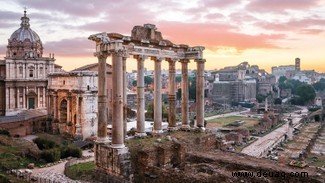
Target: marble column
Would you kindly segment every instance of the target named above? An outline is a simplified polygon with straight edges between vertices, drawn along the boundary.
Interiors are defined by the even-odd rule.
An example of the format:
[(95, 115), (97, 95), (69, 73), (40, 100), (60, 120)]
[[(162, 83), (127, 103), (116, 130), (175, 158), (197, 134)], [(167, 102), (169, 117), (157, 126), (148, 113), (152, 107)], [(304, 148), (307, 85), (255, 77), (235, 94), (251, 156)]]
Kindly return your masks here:
[(54, 99), (54, 108), (53, 106), (54, 112), (54, 118), (57, 119), (58, 119), (58, 112), (59, 108), (58, 103), (58, 95), (56, 90), (53, 95)]
[(82, 135), (81, 126), (79, 118), (80, 113), (79, 108), (79, 94), (77, 94), (75, 101), (76, 99), (76, 107), (75, 111), (76, 113), (75, 130), (76, 128), (75, 133), (75, 138), (78, 139), (82, 139)]
[(8, 86), (6, 89), (6, 110), (10, 109), (10, 89)]
[(42, 103), (43, 107), (46, 107), (46, 101), (45, 103), (46, 99), (46, 92), (45, 94), (46, 87), (43, 87), (43, 98)]
[(169, 124), (168, 126), (169, 130), (175, 130), (176, 128), (176, 79), (176, 72), (175, 65), (176, 61), (172, 59), (167, 59), (167, 60), (169, 64), (168, 84), (168, 100), (169, 104), (168, 113), (168, 120)]
[(19, 87), (17, 87), (16, 90), (16, 106), (17, 104), (16, 108), (19, 109), (20, 107), (20, 102), (19, 98), (20, 100)]
[(122, 65), (123, 63), (123, 123), (124, 133), (124, 137), (128, 136), (127, 135), (127, 86), (126, 69), (126, 63), (127, 57), (123, 57), (122, 59), (123, 61)]
[[(111, 147), (114, 148), (123, 148), (125, 147), (124, 142), (124, 128), (123, 121), (124, 123), (123, 116), (123, 85), (124, 87), (123, 80), (123, 60), (122, 58), (123, 54), (122, 50), (118, 49), (119, 50), (114, 50), (112, 53), (112, 71), (113, 69), (112, 78), (112, 89), (113, 99), (112, 120), (112, 138)], [(115, 47), (119, 47), (120, 42), (114, 42), (115, 46)]]
[(180, 61), (182, 65), (182, 72), (181, 91), (181, 103), (182, 121), (182, 127), (183, 129), (187, 129), (190, 127), (189, 124), (189, 109), (188, 107), (189, 103), (189, 99), (188, 80), (188, 66), (189, 60), (187, 59), (182, 59)]
[(144, 83), (144, 60), (146, 59), (144, 56), (138, 55), (134, 57), (137, 61), (137, 131), (136, 136), (146, 136), (145, 129), (145, 102)]
[(162, 133), (162, 104), (161, 85), (161, 63), (162, 59), (160, 58), (155, 58), (155, 57), (153, 58), (154, 62), (154, 124), (153, 133)]
[(38, 108), (40, 108), (40, 88), (38, 87), (36, 88), (37, 94), (37, 107), (35, 107), (35, 109)]
[(26, 88), (23, 88), (23, 100), (22, 98), (23, 102), (23, 107), (21, 108), (25, 109), (26, 107)]
[(108, 143), (107, 128), (107, 91), (106, 72), (106, 60), (108, 56), (108, 54), (106, 53), (102, 53), (95, 56), (99, 57), (98, 58), (98, 104), (98, 130), (97, 134), (98, 138), (97, 139), (97, 143)]
[(204, 129), (204, 93), (205, 89), (204, 88), (205, 83), (204, 76), (204, 67), (205, 59), (196, 59), (195, 61), (197, 64), (196, 84), (196, 115), (197, 127)]

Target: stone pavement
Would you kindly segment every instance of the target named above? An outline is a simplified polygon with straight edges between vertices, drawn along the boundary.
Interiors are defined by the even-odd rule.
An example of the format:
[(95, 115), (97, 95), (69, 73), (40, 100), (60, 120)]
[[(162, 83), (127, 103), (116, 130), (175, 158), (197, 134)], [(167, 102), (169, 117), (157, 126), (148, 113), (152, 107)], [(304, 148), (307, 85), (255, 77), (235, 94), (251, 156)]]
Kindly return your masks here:
[[(273, 147), (278, 143), (284, 139), (284, 135), (287, 133), (288, 129), (288, 123), (285, 123), (285, 124), (266, 135), (260, 138), (256, 141), (243, 149), (242, 152), (243, 153), (251, 156), (258, 157), (262, 157), (269, 149)], [(294, 127), (300, 123), (298, 122), (302, 119), (301, 115), (295, 115), (295, 114), (291, 116)], [(307, 113), (308, 112), (306, 108), (303, 108), (302, 112), (305, 113)]]
[(54, 172), (47, 170), (49, 171), (44, 171), (37, 174), (33, 176), (32, 175), (32, 180), (33, 180), (37, 180), (33, 182), (36, 182), (41, 183), (41, 182), (58, 183), (83, 183), (80, 181), (76, 181), (71, 179), (67, 177), (63, 174)]

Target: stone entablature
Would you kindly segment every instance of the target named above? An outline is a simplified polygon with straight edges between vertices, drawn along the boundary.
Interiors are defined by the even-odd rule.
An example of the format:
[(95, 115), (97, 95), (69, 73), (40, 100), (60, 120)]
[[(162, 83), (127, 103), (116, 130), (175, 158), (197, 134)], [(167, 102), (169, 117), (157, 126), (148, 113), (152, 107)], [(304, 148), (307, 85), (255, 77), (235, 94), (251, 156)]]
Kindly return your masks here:
[(97, 72), (91, 71), (75, 71), (71, 72), (53, 73), (52, 73), (48, 75), (49, 89), (53, 90), (68, 89), (69, 91), (74, 90), (84, 92), (90, 91), (94, 91), (97, 92), (98, 90), (98, 76)]

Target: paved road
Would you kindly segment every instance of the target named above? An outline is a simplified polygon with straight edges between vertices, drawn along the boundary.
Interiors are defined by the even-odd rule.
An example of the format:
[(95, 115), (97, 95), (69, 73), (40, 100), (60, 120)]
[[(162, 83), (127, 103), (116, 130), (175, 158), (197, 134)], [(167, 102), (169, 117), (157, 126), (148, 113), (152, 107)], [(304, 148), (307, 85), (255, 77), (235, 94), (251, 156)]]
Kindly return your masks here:
[[(242, 153), (252, 156), (257, 157), (262, 157), (264, 152), (268, 151), (270, 147), (274, 146), (274, 144), (279, 142), (281, 138), (283, 138), (286, 133), (287, 133), (288, 129), (288, 122), (266, 135), (264, 136), (259, 138), (259, 139), (243, 149)], [(308, 112), (307, 108), (301, 108), (302, 114), (298, 115), (295, 113), (291, 113), (292, 123), (293, 121), (293, 126), (297, 126), (302, 118), (301, 115), (305, 114), (309, 113)], [(289, 114), (285, 115), (285, 116), (289, 117), (290, 116)]]

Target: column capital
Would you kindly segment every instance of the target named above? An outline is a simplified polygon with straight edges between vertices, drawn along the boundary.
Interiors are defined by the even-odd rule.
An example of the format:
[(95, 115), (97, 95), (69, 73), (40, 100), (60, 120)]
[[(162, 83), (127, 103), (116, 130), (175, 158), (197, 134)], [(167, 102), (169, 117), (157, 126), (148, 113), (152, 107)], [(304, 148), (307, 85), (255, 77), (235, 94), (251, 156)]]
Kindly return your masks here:
[(108, 56), (110, 56), (110, 53), (109, 53), (105, 51), (106, 52), (95, 52), (94, 55), (96, 57), (99, 59), (107, 59)]
[(177, 58), (166, 58), (165, 60), (168, 62), (174, 62), (174, 63), (180, 60)]
[(206, 62), (206, 59), (196, 59), (193, 61), (198, 62), (202, 62), (202, 63)]
[(137, 60), (146, 60), (148, 57), (149, 56), (139, 55), (134, 55), (133, 58)]
[(160, 62), (166, 58), (160, 57), (151, 57), (151, 61), (152, 60), (156, 62)]
[(191, 61), (188, 59), (180, 59), (179, 62), (184, 63), (189, 63)]

